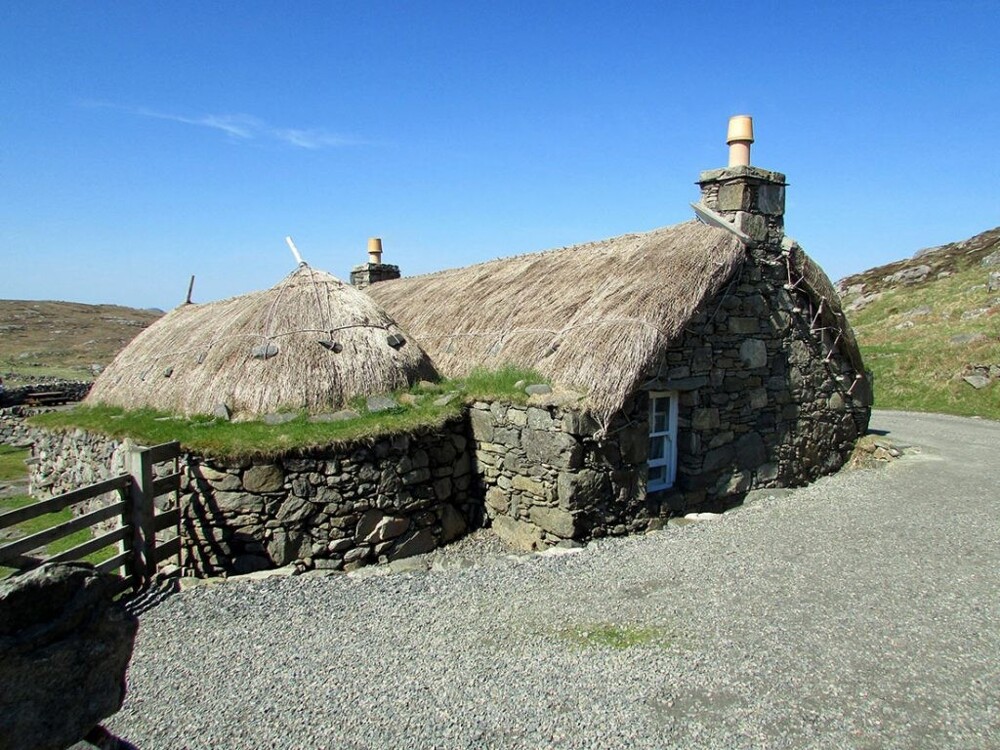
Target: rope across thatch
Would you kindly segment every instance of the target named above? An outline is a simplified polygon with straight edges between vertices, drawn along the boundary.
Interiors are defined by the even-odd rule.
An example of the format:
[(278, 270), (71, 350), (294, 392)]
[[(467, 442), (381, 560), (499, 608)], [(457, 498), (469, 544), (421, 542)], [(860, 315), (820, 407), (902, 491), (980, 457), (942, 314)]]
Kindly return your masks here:
[(694, 221), (642, 234), (632, 234), (590, 244), (503, 259), (459, 269), (375, 284), (366, 290), (418, 340), (443, 375), (458, 377), (477, 367), (493, 368), (509, 364), (534, 368), (557, 383), (587, 392), (590, 411), (603, 420), (617, 412), (651, 365), (677, 337), (702, 300), (718, 291), (745, 256), (743, 245), (732, 234)]
[(225, 404), (237, 418), (248, 418), (285, 409), (325, 410), (339, 408), (355, 396), (386, 392), (437, 376), (427, 356), (370, 297), (324, 272), (303, 265), (271, 289), (202, 305), (185, 304), (175, 309), (140, 334), (97, 379), (86, 401), (130, 408), (148, 407), (179, 414), (211, 413), (220, 404)]
[(784, 245), (784, 253), (787, 260), (790, 285), (801, 285), (815, 307), (816, 311), (813, 323), (814, 328), (819, 324), (835, 333), (836, 346), (848, 360), (855, 373), (864, 377), (865, 371), (860, 349), (852, 328), (845, 315), (839, 295), (825, 273), (799, 245), (790, 239)]

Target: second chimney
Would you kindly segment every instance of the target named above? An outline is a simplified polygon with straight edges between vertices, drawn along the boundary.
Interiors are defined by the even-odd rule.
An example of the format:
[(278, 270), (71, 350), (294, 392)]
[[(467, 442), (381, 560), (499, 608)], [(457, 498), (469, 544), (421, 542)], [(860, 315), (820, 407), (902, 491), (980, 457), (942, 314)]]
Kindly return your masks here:
[(378, 282), (400, 278), (400, 271), (399, 266), (381, 263), (383, 251), (381, 238), (373, 237), (368, 239), (367, 248), (368, 262), (353, 267), (350, 276), (350, 283), (357, 288), (362, 289)]

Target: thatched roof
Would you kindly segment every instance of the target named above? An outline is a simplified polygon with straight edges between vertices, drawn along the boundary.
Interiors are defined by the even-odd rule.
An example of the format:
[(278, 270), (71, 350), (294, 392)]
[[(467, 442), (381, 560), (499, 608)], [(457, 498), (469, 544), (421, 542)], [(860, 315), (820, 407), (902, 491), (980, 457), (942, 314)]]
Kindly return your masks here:
[(248, 418), (285, 409), (306, 409), (313, 412), (340, 408), (351, 398), (405, 387), (422, 378), (437, 378), (432, 365), (421, 347), (403, 332), (372, 298), (331, 275), (303, 264), (273, 288), (212, 303), (181, 305), (138, 335), (97, 379), (86, 401), (130, 408), (148, 407), (180, 414), (212, 413), (218, 404), (226, 404), (236, 418)]
[(647, 370), (676, 338), (703, 300), (718, 291), (745, 257), (743, 245), (732, 233), (692, 221), (675, 226), (547, 252), (518, 256), (447, 271), (379, 283), (366, 290), (416, 338), (442, 374), (455, 378), (477, 367), (494, 368), (509, 364), (536, 369), (557, 384), (587, 392), (589, 410), (603, 420), (616, 412), (638, 385)]

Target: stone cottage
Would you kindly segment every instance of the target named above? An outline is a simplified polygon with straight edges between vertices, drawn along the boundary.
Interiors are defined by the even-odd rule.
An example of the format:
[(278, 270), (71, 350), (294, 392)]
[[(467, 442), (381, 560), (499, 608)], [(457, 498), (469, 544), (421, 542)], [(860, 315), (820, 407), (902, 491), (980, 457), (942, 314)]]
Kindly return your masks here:
[[(377, 394), (427, 379), (510, 365), (536, 370), (550, 385), (523, 405), (499, 401), (470, 403), (453, 419), (404, 434), (291, 451), (286, 455), (232, 460), (186, 454), (182, 459), (182, 565), (195, 573), (242, 572), (300, 561), (339, 570), (425, 552), (485, 523), (517, 546), (531, 548), (652, 529), (672, 514), (734, 505), (751, 489), (800, 485), (839, 468), (867, 427), (872, 397), (857, 343), (828, 277), (784, 231), (785, 175), (749, 165), (750, 118), (733, 118), (730, 166), (702, 173), (695, 220), (652, 231), (408, 278), (382, 260), (381, 242), (370, 242), (368, 262), (353, 269), (351, 286), (304, 264), (273, 289), (205, 305), (182, 305), (142, 333), (99, 378), (87, 401), (191, 414), (213, 412), (239, 419), (258, 419), (272, 411), (303, 410), (318, 418), (357, 395)], [(79, 431), (50, 437), (40, 449), (37, 470), (53, 486), (79, 463), (101, 464), (107, 474), (120, 445)]]
[(473, 368), (512, 364), (537, 370), (557, 387), (581, 393), (579, 402), (533, 406), (525, 410), (502, 404), (474, 404), (470, 411), (478, 471), (489, 516), (499, 532), (525, 546), (641, 530), (670, 514), (694, 508), (728, 506), (754, 488), (800, 485), (839, 468), (869, 424), (871, 392), (855, 338), (828, 277), (784, 231), (785, 175), (748, 165), (753, 124), (742, 116), (730, 122), (730, 166), (700, 174), (701, 200), (693, 206), (697, 220), (653, 231), (370, 285), (366, 291), (421, 345), (441, 374), (458, 377)]

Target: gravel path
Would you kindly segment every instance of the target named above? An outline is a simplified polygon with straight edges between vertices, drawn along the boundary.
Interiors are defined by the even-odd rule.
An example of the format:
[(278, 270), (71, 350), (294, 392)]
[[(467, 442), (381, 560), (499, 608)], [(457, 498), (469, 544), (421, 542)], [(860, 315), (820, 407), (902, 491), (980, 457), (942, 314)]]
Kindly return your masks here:
[[(997, 748), (1000, 739), (1000, 423), (933, 416), (879, 412), (872, 426), (919, 448), (884, 469), (841, 473), (783, 497), (762, 499), (710, 521), (626, 539), (601, 541), (576, 554), (511, 559), (493, 546), (475, 568), (373, 577), (288, 578), (196, 588), (171, 597), (142, 616), (125, 708), (105, 725), (139, 748), (886, 748)], [(609, 625), (643, 643), (614, 649), (599, 642)]]

